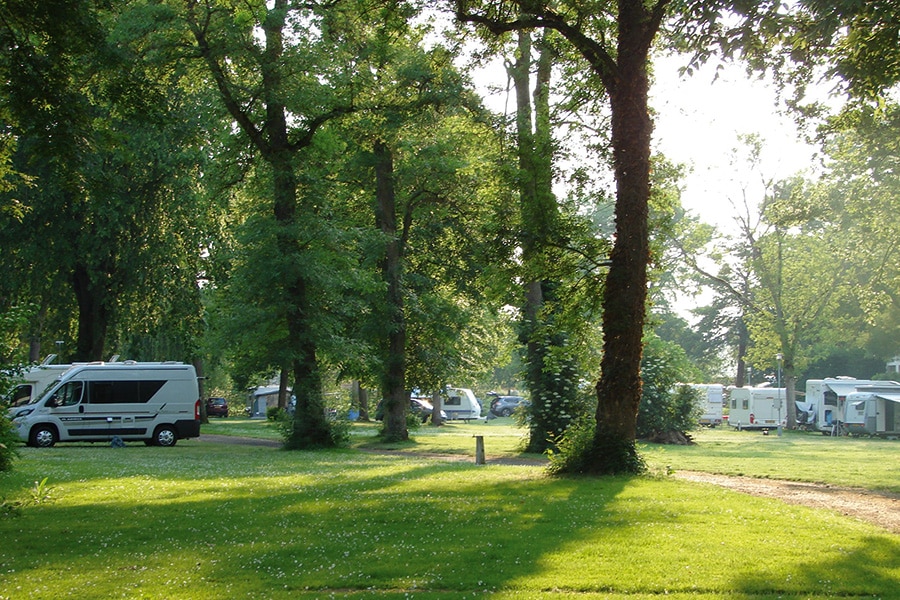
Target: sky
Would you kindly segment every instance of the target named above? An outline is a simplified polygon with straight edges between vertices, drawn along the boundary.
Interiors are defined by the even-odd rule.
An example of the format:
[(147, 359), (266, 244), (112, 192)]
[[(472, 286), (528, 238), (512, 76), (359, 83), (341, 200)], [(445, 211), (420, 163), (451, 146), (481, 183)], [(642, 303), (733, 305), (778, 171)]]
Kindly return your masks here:
[[(678, 68), (687, 62), (683, 57), (656, 58), (655, 65), (655, 81), (651, 89), (650, 104), (655, 113), (653, 141), (654, 151), (662, 153), (669, 161), (685, 165), (687, 173), (682, 183), (682, 206), (702, 221), (715, 226), (720, 233), (736, 230), (735, 220), (745, 189), (750, 203), (758, 202), (762, 194), (762, 179), (779, 180), (803, 172), (813, 173), (817, 163), (817, 148), (809, 145), (791, 117), (780, 112), (774, 87), (765, 82), (748, 76), (740, 65), (721, 66), (716, 77), (716, 66), (711, 63), (689, 77), (678, 75)], [(752, 171), (746, 163), (734, 162), (734, 152), (743, 146), (738, 136), (757, 133), (763, 141), (763, 151), (759, 167)], [(689, 309), (708, 303), (709, 293), (695, 297), (681, 296), (674, 299), (673, 309), (692, 321)], [(486, 102), (494, 111), (505, 112), (514, 110), (514, 99), (501, 92), (491, 94), (482, 86)], [(503, 87), (506, 83), (503, 69), (493, 65), (481, 74), (480, 83)]]
[[(791, 117), (779, 113), (775, 89), (761, 80), (751, 80), (740, 66), (731, 65), (723, 68), (718, 79), (714, 80), (715, 69), (712, 64), (690, 77), (678, 77), (677, 68), (684, 62), (677, 59), (659, 59), (656, 64), (656, 83), (651, 89), (651, 105), (656, 111), (654, 138), (655, 149), (663, 154), (671, 161), (687, 165), (689, 172), (683, 183), (682, 205), (703, 221), (724, 228), (732, 228), (736, 214), (732, 201), (742, 202), (742, 186), (748, 186), (750, 200), (755, 200), (760, 193), (762, 177), (778, 180), (801, 172), (814, 170), (816, 162), (816, 148), (807, 144)], [(738, 137), (743, 134), (758, 134), (765, 144), (759, 169), (751, 171), (745, 163), (733, 164), (734, 150), (743, 146)]]

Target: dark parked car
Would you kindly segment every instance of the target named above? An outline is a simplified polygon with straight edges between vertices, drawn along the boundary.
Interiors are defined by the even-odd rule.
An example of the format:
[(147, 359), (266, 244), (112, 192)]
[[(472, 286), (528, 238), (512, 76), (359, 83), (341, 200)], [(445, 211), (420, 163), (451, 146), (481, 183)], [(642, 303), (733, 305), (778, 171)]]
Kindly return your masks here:
[[(418, 416), (424, 424), (432, 415), (434, 408), (432, 404), (426, 400), (419, 398), (411, 398), (410, 403), (409, 412)], [(384, 417), (384, 404), (381, 400), (376, 407), (375, 420), (382, 421)], [(447, 414), (441, 409), (441, 416), (442, 420), (447, 420)]]
[(522, 396), (502, 395), (492, 394), (493, 397), (491, 401), (490, 408), (491, 413), (498, 417), (507, 417), (513, 414), (514, 411), (526, 401)]
[(206, 404), (207, 416), (211, 417), (215, 416), (222, 417), (227, 417), (229, 409), (228, 404), (225, 398), (217, 397), (207, 398)]

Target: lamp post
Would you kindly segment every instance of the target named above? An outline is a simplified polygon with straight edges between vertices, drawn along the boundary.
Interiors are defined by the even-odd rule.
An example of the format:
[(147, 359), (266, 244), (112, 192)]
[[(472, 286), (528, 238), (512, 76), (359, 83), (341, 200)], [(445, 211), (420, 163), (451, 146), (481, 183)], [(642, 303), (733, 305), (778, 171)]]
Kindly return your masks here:
[(782, 407), (781, 392), (781, 380), (783, 356), (782, 352), (776, 354), (777, 368), (777, 387), (778, 409), (778, 415), (777, 434), (780, 438), (782, 434), (782, 426), (781, 411)]

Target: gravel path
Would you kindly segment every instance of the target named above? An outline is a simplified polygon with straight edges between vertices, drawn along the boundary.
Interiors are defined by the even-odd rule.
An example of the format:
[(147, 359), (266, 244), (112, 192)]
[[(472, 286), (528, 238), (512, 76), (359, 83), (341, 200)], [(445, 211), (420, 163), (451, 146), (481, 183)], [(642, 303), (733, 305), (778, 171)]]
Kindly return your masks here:
[(900, 494), (896, 494), (822, 484), (722, 475), (699, 472), (683, 471), (673, 473), (674, 477), (685, 480), (713, 484), (752, 495), (776, 498), (789, 503), (830, 510), (877, 525), (895, 534), (900, 534)]

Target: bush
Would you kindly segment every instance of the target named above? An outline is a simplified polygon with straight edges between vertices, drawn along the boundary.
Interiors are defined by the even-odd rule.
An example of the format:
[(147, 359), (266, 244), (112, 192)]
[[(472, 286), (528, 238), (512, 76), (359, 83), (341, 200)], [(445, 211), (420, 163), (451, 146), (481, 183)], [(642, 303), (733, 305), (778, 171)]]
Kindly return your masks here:
[(613, 436), (596, 436), (596, 425), (593, 418), (585, 417), (575, 422), (556, 443), (559, 452), (548, 451), (550, 462), (548, 469), (550, 473), (558, 475), (564, 474), (585, 475), (615, 475), (644, 473), (647, 468), (645, 461), (638, 453), (635, 444), (631, 441), (618, 439)]
[(18, 456), (18, 449), (19, 439), (12, 424), (4, 413), (0, 413), (0, 472), (8, 471), (12, 469), (13, 462)]
[(276, 410), (270, 418), (275, 420), (284, 442), (286, 449), (301, 449), (305, 450), (332, 447), (345, 447), (349, 444), (352, 424), (347, 418), (328, 418), (321, 422), (316, 421), (309, 423), (295, 420), (294, 416), (283, 410)]
[(686, 385), (677, 386), (677, 382), (684, 381), (688, 378), (684, 351), (670, 343), (651, 337), (646, 343), (641, 373), (643, 385), (642, 395), (637, 420), (637, 438), (664, 443), (690, 443), (688, 432), (697, 429), (702, 410), (697, 400), (698, 391)]

